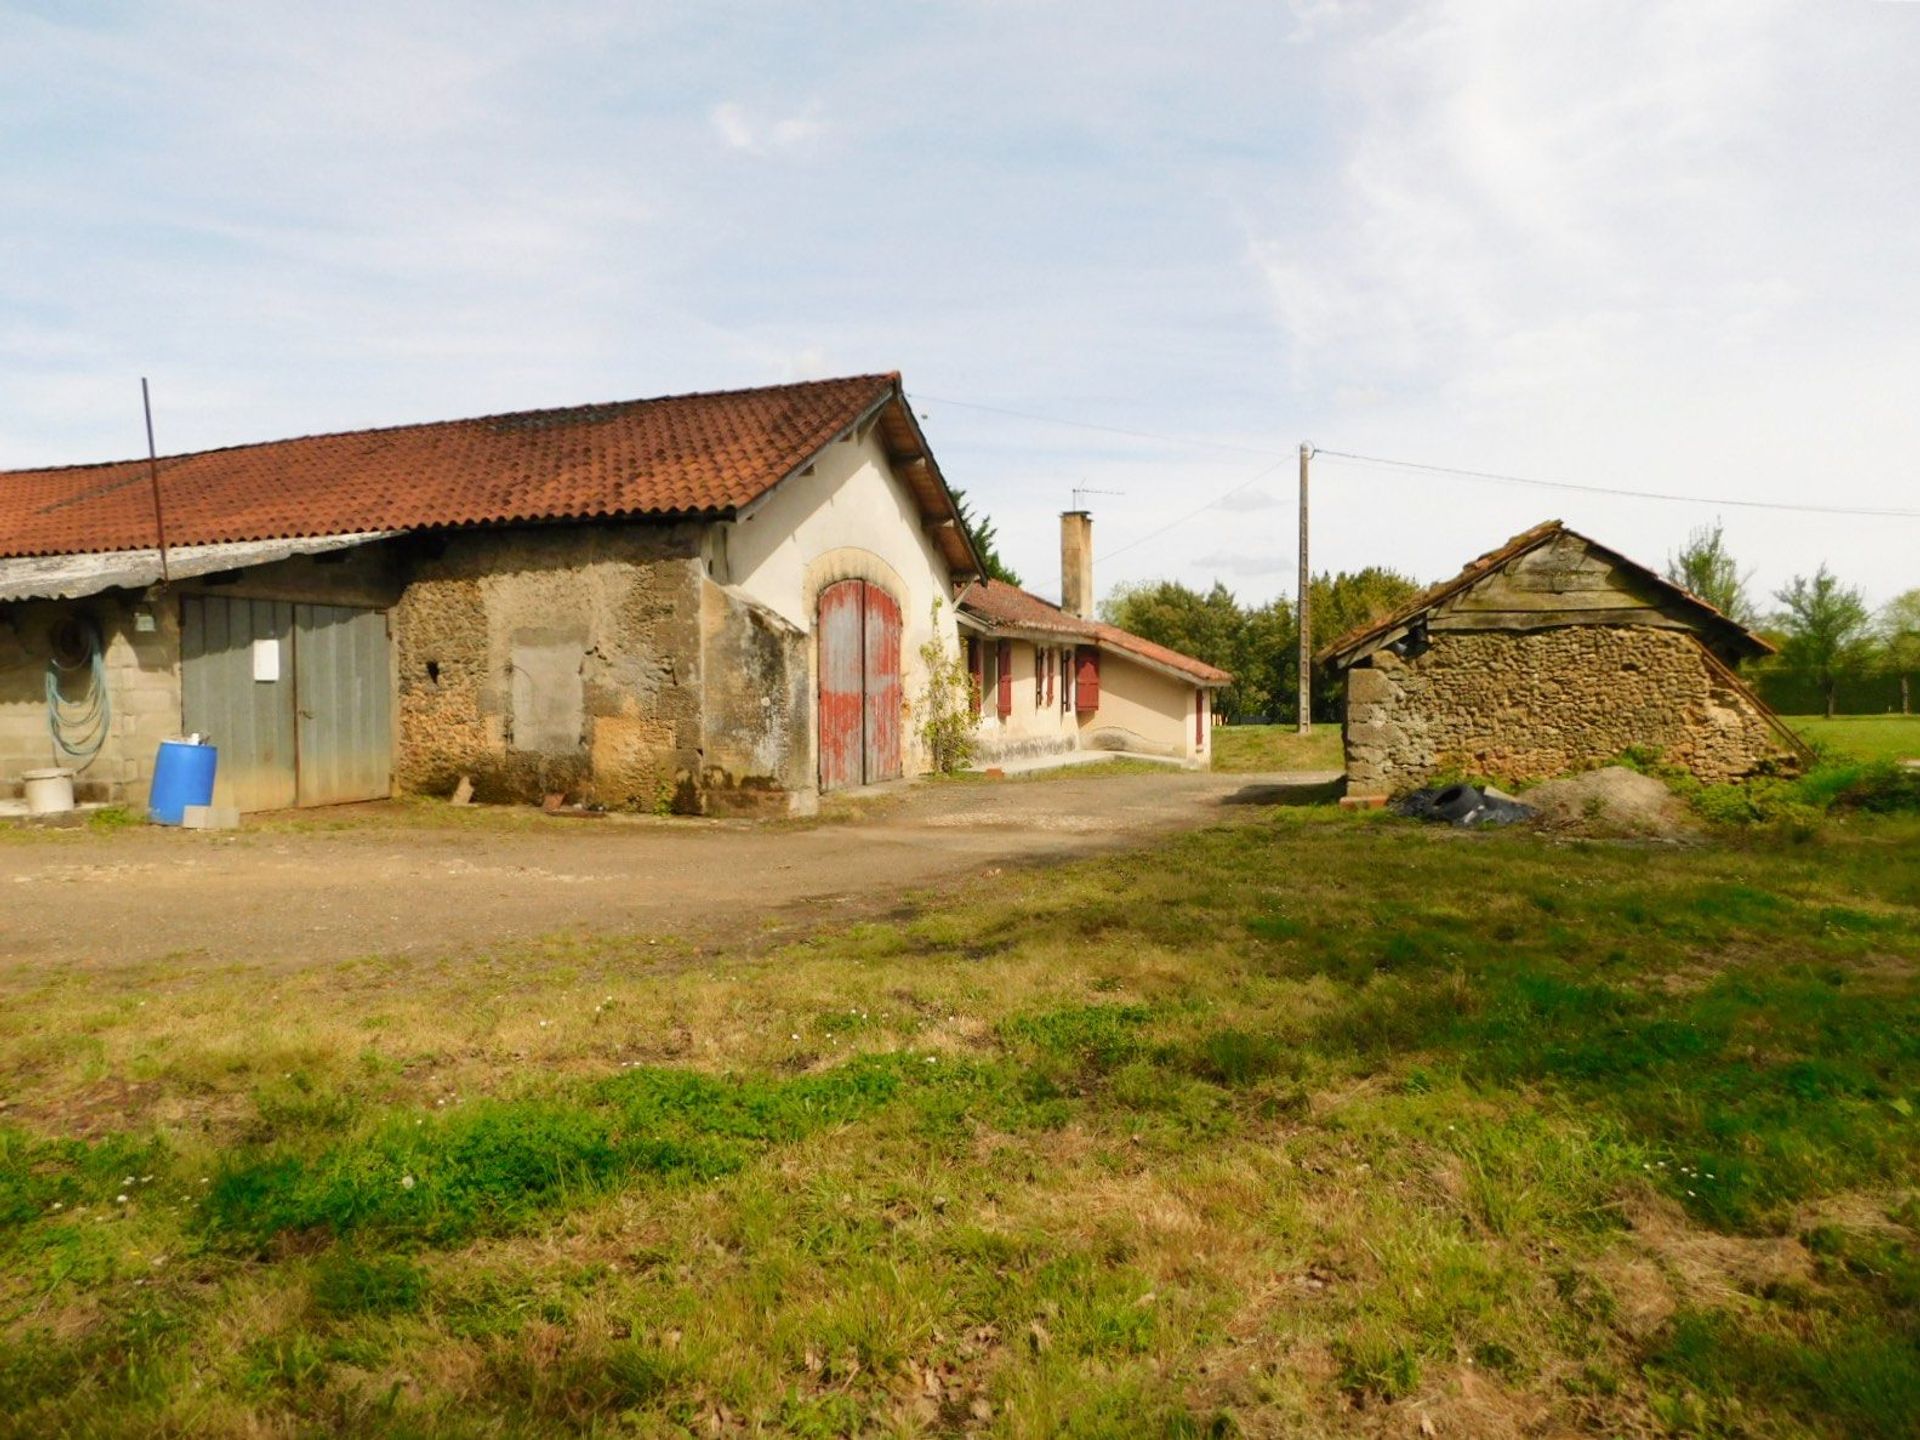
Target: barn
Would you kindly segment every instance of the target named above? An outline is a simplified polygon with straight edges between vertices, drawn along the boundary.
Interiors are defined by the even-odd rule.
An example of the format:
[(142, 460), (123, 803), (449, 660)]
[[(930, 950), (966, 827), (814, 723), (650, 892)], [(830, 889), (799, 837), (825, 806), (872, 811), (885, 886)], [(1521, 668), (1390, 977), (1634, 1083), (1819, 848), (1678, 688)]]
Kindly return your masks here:
[(927, 640), (958, 646), (953, 599), (980, 569), (955, 504), (893, 373), (305, 437), (139, 461), (0, 473), (0, 782), (53, 763), (75, 770), (81, 798), (143, 805), (158, 740), (187, 731), (207, 734), (220, 749), (219, 803), (250, 811), (449, 791), (465, 775), (483, 800), (531, 800), (557, 792), (604, 807), (706, 813), (783, 813), (810, 808), (819, 792), (889, 780), (926, 766), (906, 715)]
[(1391, 614), (1339, 638), (1320, 652), (1319, 661), (1345, 677), (1344, 742), (1350, 795), (1397, 794), (1443, 772), (1519, 780), (1542, 778), (1603, 763), (1633, 749), (1714, 783), (1792, 767), (1807, 758), (1806, 748), (1735, 673), (1740, 661), (1771, 653), (1770, 643), (1648, 568), (1554, 520), (1520, 534)]

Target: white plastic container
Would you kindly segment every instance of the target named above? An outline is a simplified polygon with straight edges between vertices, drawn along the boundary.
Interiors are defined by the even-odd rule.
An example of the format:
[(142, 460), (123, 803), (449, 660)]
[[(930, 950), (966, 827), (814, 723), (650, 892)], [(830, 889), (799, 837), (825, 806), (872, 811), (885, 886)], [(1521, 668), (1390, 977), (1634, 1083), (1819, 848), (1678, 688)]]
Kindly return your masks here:
[(75, 808), (73, 781), (74, 772), (64, 768), (48, 768), (26, 771), (23, 775), (25, 801), (30, 815), (45, 815), (69, 812)]

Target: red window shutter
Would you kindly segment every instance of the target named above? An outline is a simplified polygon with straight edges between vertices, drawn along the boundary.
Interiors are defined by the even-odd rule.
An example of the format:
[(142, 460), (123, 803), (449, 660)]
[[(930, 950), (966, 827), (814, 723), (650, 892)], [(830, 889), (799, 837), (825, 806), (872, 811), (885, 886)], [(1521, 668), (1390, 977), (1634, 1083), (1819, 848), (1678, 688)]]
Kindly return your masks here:
[(1034, 703), (1036, 708), (1045, 702), (1045, 652), (1037, 645), (1034, 649)]
[(1200, 745), (1204, 743), (1205, 734), (1204, 729), (1205, 721), (1206, 693), (1204, 688), (1196, 687), (1195, 694), (1195, 733), (1194, 737), (1196, 745)]
[(1013, 706), (1012, 685), (1012, 641), (997, 641), (998, 692), (997, 697), (997, 712), (1002, 719), (1011, 715)]
[(1080, 714), (1097, 710), (1099, 705), (1100, 665), (1100, 653), (1095, 646), (1079, 646), (1076, 655), (1076, 709)]
[(1042, 704), (1051, 704), (1054, 698), (1056, 653), (1051, 647), (1044, 651), (1045, 663), (1045, 689), (1042, 698)]
[(970, 637), (967, 641), (967, 658), (968, 670), (971, 683), (971, 696), (974, 712), (977, 716), (982, 710), (984, 676), (982, 642), (977, 638)]

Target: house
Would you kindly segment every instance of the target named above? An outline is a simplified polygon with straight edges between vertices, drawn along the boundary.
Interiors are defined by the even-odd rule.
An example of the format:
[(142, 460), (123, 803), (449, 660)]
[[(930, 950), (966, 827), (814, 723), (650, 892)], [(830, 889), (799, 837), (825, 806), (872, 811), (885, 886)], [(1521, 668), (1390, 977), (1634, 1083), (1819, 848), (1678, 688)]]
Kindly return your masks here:
[(1386, 617), (1339, 638), (1320, 652), (1320, 662), (1346, 675), (1345, 747), (1350, 795), (1381, 795), (1406, 790), (1443, 771), (1516, 779), (1544, 778), (1642, 749), (1711, 783), (1738, 779), (1805, 759), (1805, 747), (1734, 672), (1739, 661), (1772, 652), (1768, 642), (1652, 570), (1553, 520), (1522, 533)]
[(1228, 672), (1094, 619), (1091, 515), (1077, 510), (1061, 516), (1062, 602), (1059, 606), (1005, 582), (981, 578), (965, 588), (959, 599), (959, 623), (980, 708), (979, 752), (986, 761), (1091, 749), (1121, 751), (1175, 759), (1200, 768), (1211, 762), (1212, 693), (1232, 681)]
[(718, 813), (806, 810), (819, 792), (889, 779), (926, 768), (905, 709), (922, 682), (922, 644), (958, 645), (953, 598), (980, 568), (952, 498), (894, 374), (868, 376), (305, 437), (141, 461), (0, 473), (0, 782), (55, 762), (75, 769), (81, 797), (143, 805), (158, 741), (187, 731), (207, 734), (220, 750), (217, 802), (250, 811), (451, 790), (466, 775), (482, 800), (534, 799), (556, 791), (610, 807)]

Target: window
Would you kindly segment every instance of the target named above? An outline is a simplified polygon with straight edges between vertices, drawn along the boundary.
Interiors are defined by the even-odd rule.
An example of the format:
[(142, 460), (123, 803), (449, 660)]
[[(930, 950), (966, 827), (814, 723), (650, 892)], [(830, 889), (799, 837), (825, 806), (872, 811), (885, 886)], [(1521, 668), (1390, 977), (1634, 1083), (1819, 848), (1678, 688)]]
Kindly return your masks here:
[(1076, 656), (1075, 699), (1075, 712), (1083, 714), (1097, 710), (1099, 705), (1100, 683), (1100, 655), (1096, 646), (1079, 646)]
[(1013, 708), (1012, 641), (1002, 640), (996, 644), (997, 713), (1003, 721), (1010, 716)]

